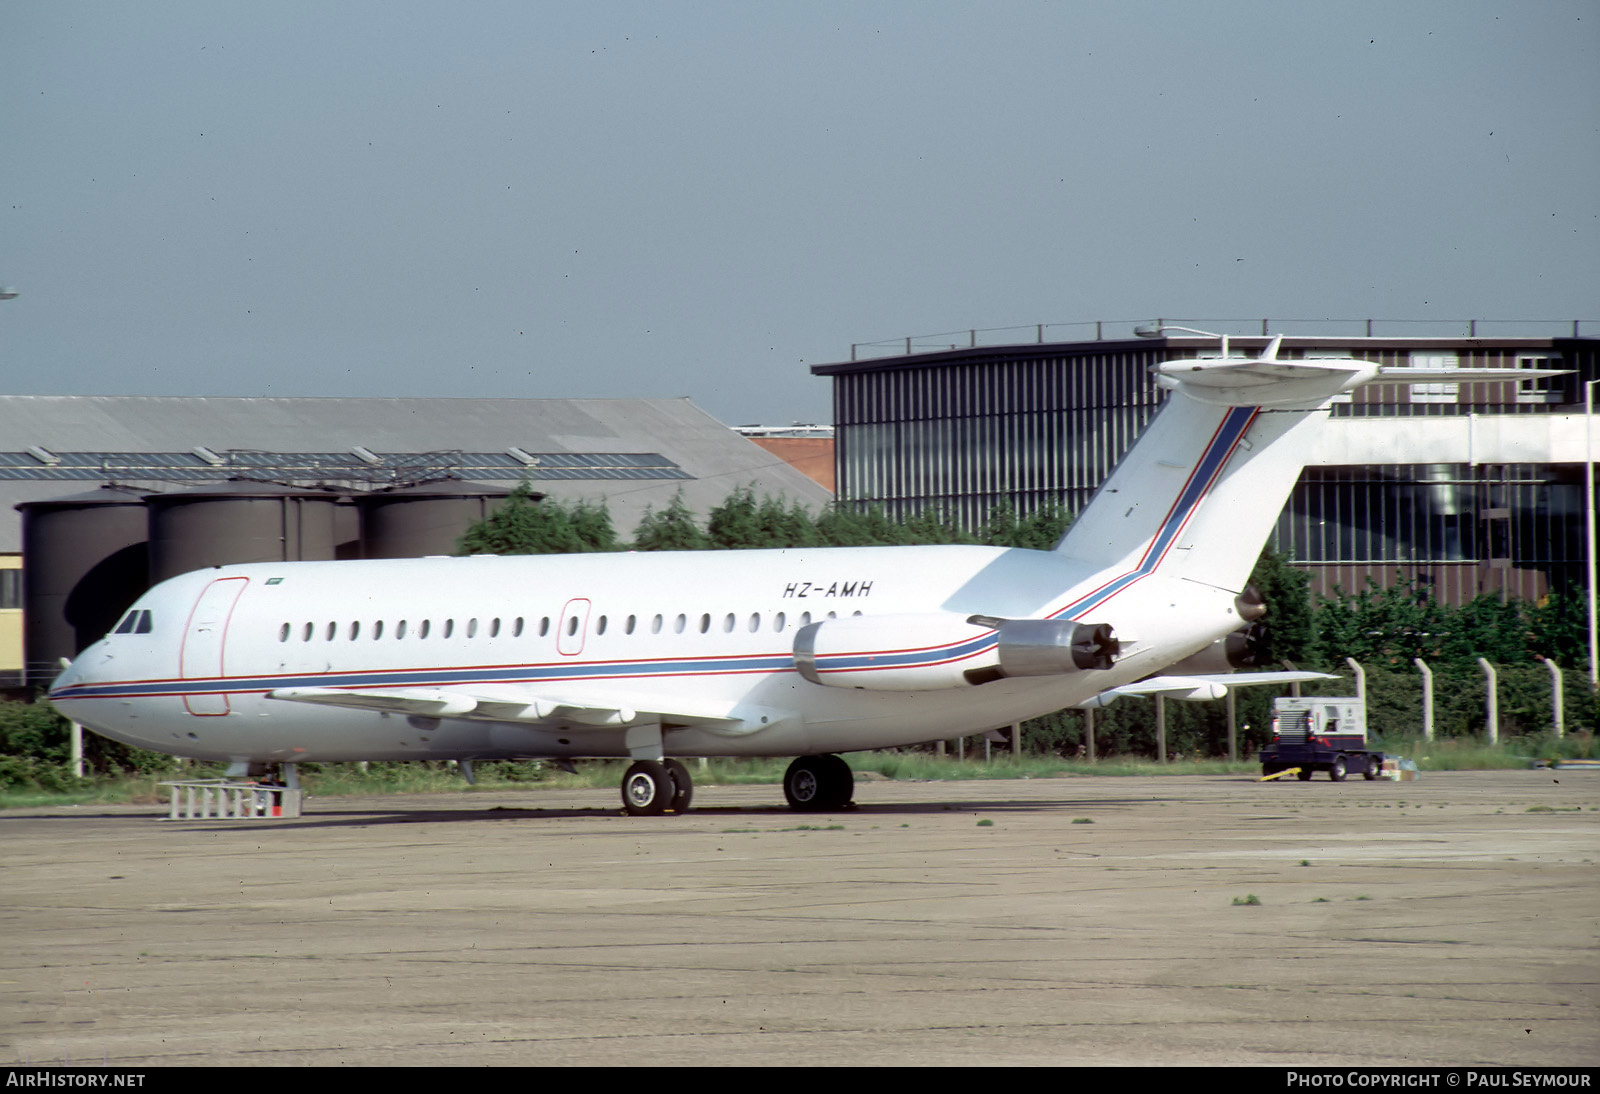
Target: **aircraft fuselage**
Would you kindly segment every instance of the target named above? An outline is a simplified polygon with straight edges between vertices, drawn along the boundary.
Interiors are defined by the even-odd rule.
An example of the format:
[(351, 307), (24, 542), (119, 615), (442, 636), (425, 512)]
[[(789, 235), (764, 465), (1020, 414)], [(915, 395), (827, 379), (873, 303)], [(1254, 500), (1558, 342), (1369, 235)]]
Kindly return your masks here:
[[(72, 719), (127, 744), (207, 760), (287, 762), (629, 755), (628, 726), (658, 721), (665, 755), (795, 755), (906, 745), (1005, 726), (1135, 680), (1203, 647), (1239, 626), (1231, 592), (1133, 567), (1114, 581), (1058, 553), (966, 546), (470, 557), (357, 562), (266, 563), (201, 570), (162, 583), (135, 604), (121, 628), (87, 649), (56, 682), (52, 697)], [(959, 667), (993, 655), (993, 630), (964, 622), (972, 614), (1109, 623), (1124, 644), (1113, 668), (928, 690), (879, 690), (877, 654), (897, 655), (901, 666), (940, 662)], [(793, 648), (801, 627), (836, 618), (954, 620), (971, 637), (882, 650), (839, 672), (840, 686), (817, 685), (799, 674)], [(268, 695), (326, 691), (443, 695), (466, 693), (486, 701), (458, 717), (446, 698), (438, 715), (301, 704)], [(492, 700), (551, 699), (547, 715), (531, 706), (517, 718), (496, 719)]]

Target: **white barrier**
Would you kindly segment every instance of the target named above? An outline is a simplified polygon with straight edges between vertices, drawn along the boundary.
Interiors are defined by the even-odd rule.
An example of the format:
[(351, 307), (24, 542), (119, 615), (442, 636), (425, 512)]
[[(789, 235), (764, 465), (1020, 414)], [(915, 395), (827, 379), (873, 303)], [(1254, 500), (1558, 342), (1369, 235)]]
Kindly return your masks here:
[(221, 819), (268, 819), (295, 818), (300, 817), (304, 791), (285, 787), (232, 782), (219, 779), (164, 782), (158, 784), (172, 790), (168, 820)]

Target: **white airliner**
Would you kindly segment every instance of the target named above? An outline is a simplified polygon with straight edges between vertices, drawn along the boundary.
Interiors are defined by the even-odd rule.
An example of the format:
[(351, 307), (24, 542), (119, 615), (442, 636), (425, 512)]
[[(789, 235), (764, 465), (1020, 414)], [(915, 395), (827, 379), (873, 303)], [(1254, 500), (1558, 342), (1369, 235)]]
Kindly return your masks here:
[(1261, 610), (1246, 578), (1299, 473), (1333, 396), (1369, 382), (1530, 379), (1540, 370), (1413, 370), (1350, 359), (1278, 360), (1276, 339), (1259, 356), (1182, 359), (1155, 367), (1171, 397), (1053, 551), (947, 546), (445, 558), (234, 565), (194, 572), (163, 582), (140, 598), (111, 634), (87, 649), (55, 680), (50, 699), (72, 719), (120, 742), (182, 756), (262, 766), (314, 761), (458, 759), (632, 757), (621, 794), (631, 814), (686, 810), (693, 792), (688, 771), (675, 757), (799, 755), (785, 776), (785, 795), (795, 809), (836, 809), (850, 802), (854, 780), (837, 753), (906, 745), (982, 731), (1113, 694), (1162, 690), (1191, 699), (1223, 695), (1228, 648)]

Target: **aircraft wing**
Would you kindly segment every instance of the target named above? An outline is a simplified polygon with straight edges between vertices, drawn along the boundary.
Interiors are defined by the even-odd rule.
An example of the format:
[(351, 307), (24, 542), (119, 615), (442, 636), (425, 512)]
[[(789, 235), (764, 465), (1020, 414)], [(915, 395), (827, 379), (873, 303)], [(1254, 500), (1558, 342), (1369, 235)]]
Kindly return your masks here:
[(616, 728), (655, 721), (665, 726), (693, 726), (738, 731), (750, 720), (731, 711), (685, 709), (687, 705), (677, 700), (658, 709), (609, 706), (514, 688), (487, 689), (471, 691), (414, 688), (392, 689), (347, 689), (306, 687), (277, 689), (266, 693), (271, 699), (436, 718), (448, 717), (495, 721), (569, 725), (575, 728)]
[(1338, 678), (1330, 674), (1308, 671), (1268, 671), (1174, 676), (1157, 676), (1107, 690), (1077, 705), (1081, 708), (1104, 707), (1119, 697), (1163, 695), (1169, 697), (1195, 701), (1224, 698), (1231, 687), (1302, 682)]

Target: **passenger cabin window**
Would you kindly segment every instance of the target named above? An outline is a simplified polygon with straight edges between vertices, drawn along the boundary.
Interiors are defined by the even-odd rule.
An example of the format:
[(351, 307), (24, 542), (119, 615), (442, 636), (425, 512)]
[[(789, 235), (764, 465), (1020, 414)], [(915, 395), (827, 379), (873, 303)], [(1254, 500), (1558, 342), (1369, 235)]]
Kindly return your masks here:
[(603, 635), (607, 628), (607, 616), (601, 614), (596, 621), (596, 635)]

